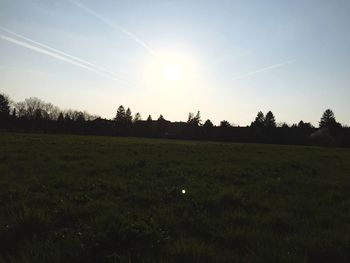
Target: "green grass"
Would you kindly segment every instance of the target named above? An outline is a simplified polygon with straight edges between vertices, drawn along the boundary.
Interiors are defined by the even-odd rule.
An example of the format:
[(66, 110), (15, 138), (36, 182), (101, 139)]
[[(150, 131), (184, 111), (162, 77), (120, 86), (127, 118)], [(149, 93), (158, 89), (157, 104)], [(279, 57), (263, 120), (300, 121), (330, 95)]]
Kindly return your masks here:
[[(350, 262), (350, 149), (200, 142), (123, 138), (55, 135), (15, 134), (1, 133), (0, 138), (0, 262), (335, 262)], [(186, 195), (180, 192), (186, 188)]]

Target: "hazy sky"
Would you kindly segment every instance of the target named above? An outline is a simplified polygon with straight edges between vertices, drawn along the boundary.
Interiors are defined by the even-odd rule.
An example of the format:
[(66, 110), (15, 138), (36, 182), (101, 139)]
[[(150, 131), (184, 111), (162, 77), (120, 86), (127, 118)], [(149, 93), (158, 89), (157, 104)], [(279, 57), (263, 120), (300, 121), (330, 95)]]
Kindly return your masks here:
[(285, 121), (291, 124), (302, 119), (317, 125), (321, 115), (326, 108), (332, 108), (339, 122), (350, 124), (350, 1), (320, 1), (297, 0), (283, 1), (185, 0), (181, 1), (151, 0), (79, 0), (0, 0), (0, 92), (6, 93), (16, 102), (35, 95), (64, 109), (72, 108), (82, 110), (108, 118), (114, 117), (117, 107), (121, 104), (132, 109), (133, 113), (138, 112), (145, 118), (150, 114), (156, 119), (161, 113), (169, 120), (186, 120), (188, 112), (201, 111), (203, 120), (209, 118), (216, 123), (224, 119), (239, 125), (250, 124), (258, 111), (273, 111), (278, 122)]

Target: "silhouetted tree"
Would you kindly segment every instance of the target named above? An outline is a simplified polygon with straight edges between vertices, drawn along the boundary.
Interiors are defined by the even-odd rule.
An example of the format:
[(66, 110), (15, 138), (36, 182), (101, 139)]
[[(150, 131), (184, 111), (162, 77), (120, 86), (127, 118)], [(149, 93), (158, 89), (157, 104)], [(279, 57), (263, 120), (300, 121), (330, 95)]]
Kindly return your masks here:
[(117, 125), (124, 125), (126, 122), (126, 118), (125, 107), (124, 109), (123, 105), (120, 105), (117, 110), (116, 117), (115, 116), (115, 121)]
[(28, 119), (36, 119), (42, 114), (40, 113), (39, 115), (39, 109), (40, 111), (43, 107), (44, 102), (43, 101), (39, 99), (34, 97), (31, 97), (26, 99), (22, 102), (17, 103), (16, 106), (18, 110), (18, 113), (19, 117), (25, 118)]
[(80, 122), (80, 123), (85, 121), (85, 116), (83, 112), (79, 111), (78, 111), (74, 113), (74, 119), (76, 122)]
[(10, 110), (9, 101), (9, 100), (6, 95), (0, 94), (0, 119), (3, 118), (3, 119), (9, 117)]
[(17, 110), (18, 117), (23, 118), (37, 120), (57, 120), (60, 111), (58, 107), (50, 103), (47, 103), (35, 97), (31, 97), (26, 99), (22, 102), (17, 103), (15, 106)]
[(134, 117), (133, 122), (141, 121), (141, 117), (140, 113), (136, 113)]
[(42, 109), (38, 108), (36, 110), (35, 108), (34, 115), (34, 120), (42, 120), (43, 118), (43, 113)]
[(313, 127), (313, 126), (310, 122), (306, 122), (306, 123), (301, 120), (298, 124), (297, 127), (303, 129), (312, 129)]
[(163, 135), (163, 134), (165, 131), (166, 125), (166, 121), (163, 116), (164, 115), (160, 115), (158, 119), (157, 120), (158, 132)]
[(199, 126), (201, 123), (200, 111), (199, 110), (195, 116), (193, 113), (189, 113), (188, 119), (187, 123), (192, 126)]
[(213, 123), (208, 119), (209, 120), (206, 120), (203, 126), (205, 128), (210, 128), (214, 127)]
[(194, 117), (194, 114), (190, 112), (188, 115), (188, 118), (187, 123), (191, 123)]
[(276, 127), (276, 123), (274, 115), (270, 110), (266, 115), (265, 118), (264, 122), (265, 126), (265, 127), (272, 128)]
[(202, 119), (201, 121), (200, 111), (197, 111), (197, 113), (194, 118), (195, 120), (195, 122), (197, 126), (201, 125)]
[(331, 109), (327, 109), (323, 114), (319, 123), (319, 126), (320, 128), (331, 127), (337, 126), (337, 124), (335, 116), (332, 110)]
[(92, 121), (100, 118), (100, 116), (96, 115), (92, 115), (85, 111), (83, 112), (85, 120), (86, 121)]
[(130, 108), (127, 108), (125, 115), (125, 119), (127, 124), (131, 124), (132, 122), (132, 114)]
[(309, 122), (305, 122), (304, 124), (304, 128), (307, 129), (312, 129), (315, 127)]
[(57, 120), (58, 116), (59, 116), (60, 110), (58, 107), (53, 105), (54, 104), (48, 103), (43, 103), (42, 107), (42, 111), (43, 117), (45, 120)]
[[(209, 129), (214, 126), (210, 120), (206, 120), (202, 128), (196, 128), (202, 124), (199, 110), (196, 115), (190, 112), (187, 122), (188, 128), (184, 122), (178, 122), (172, 123), (166, 120), (161, 114), (155, 123), (150, 114), (145, 122), (140, 121), (137, 125), (127, 125), (141, 120), (140, 114), (136, 113), (133, 119), (129, 107), (126, 111), (122, 104), (118, 109), (114, 121), (122, 126), (116, 128), (112, 120), (98, 118), (85, 112), (69, 110), (61, 111), (54, 105), (33, 97), (14, 104), (10, 119), (0, 123), (2, 128), (21, 131), (66, 132), (89, 134), (120, 135), (145, 136), (153, 137), (174, 138), (201, 139), (246, 142), (258, 142), (300, 144), (312, 144), (329, 145), (350, 146), (350, 128), (342, 128), (341, 124), (337, 122), (333, 112), (329, 109), (324, 112), (320, 121), (320, 127), (326, 129), (320, 129), (316, 131), (312, 124), (301, 121), (297, 124), (293, 124), (290, 129), (286, 123), (278, 123), (277, 127), (281, 127), (285, 129), (261, 129), (251, 130), (244, 127), (240, 128), (220, 129)], [(276, 127), (276, 122), (273, 114), (270, 110), (265, 117), (261, 110), (251, 124), (251, 127)], [(0, 94), (0, 114), (10, 116), (10, 104), (6, 96)], [(220, 127), (225, 128), (235, 126), (224, 120), (220, 122)]]
[(57, 120), (59, 122), (63, 122), (64, 121), (64, 117), (62, 112), (60, 112), (58, 117)]
[(327, 128), (328, 131), (330, 135), (335, 136), (338, 134), (342, 127), (340, 123), (337, 122), (334, 114), (332, 110), (328, 109), (323, 113), (323, 114), (319, 123), (320, 128)]
[(12, 113), (12, 117), (14, 120), (17, 116), (16, 108), (13, 108)]
[(231, 127), (230, 123), (228, 121), (224, 120), (220, 122), (220, 127), (223, 128), (227, 128)]
[(255, 119), (251, 124), (251, 127), (258, 128), (262, 127), (264, 126), (265, 118), (263, 112), (259, 111)]
[(157, 121), (160, 122), (164, 122), (165, 120), (163, 116), (164, 115), (160, 115)]
[(290, 127), (289, 126), (286, 122), (281, 122), (283, 123), (279, 123), (278, 126), (279, 127), (286, 129)]
[(66, 111), (64, 118), (65, 121), (68, 122), (72, 120), (70, 114), (67, 112)]

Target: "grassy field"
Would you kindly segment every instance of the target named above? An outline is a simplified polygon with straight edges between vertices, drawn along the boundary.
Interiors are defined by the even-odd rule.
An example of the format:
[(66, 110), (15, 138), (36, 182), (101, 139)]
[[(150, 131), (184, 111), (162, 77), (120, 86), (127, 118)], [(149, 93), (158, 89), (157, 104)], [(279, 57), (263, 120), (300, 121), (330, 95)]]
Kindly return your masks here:
[(223, 143), (159, 140), (148, 139), (57, 135), (11, 134), (1, 133), (0, 138), (0, 262), (224, 262), (350, 262), (350, 149)]

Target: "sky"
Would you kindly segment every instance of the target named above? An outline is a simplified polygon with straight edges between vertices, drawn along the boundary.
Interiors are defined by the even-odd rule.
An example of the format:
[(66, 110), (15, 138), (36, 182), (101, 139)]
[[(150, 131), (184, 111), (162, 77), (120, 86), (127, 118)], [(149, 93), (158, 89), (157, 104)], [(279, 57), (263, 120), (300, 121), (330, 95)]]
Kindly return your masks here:
[(130, 107), (133, 113), (140, 112), (145, 119), (150, 113), (155, 120), (160, 114), (172, 121), (187, 120), (188, 113), (200, 111), (203, 120), (210, 119), (217, 125), (222, 119), (241, 126), (250, 124), (260, 110), (265, 113), (270, 110), (275, 114), (277, 122), (296, 123), (303, 120), (316, 125), (325, 109), (332, 108), (338, 121), (350, 125), (350, 51), (350, 0), (298, 0), (289, 1), (255, 0), (179, 0), (175, 1), (157, 0), (0, 0), (0, 93), (5, 93), (14, 101), (21, 101), (29, 97), (37, 97), (65, 109), (83, 110), (108, 118), (113, 118), (119, 105)]

